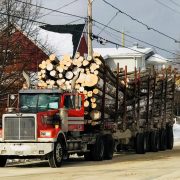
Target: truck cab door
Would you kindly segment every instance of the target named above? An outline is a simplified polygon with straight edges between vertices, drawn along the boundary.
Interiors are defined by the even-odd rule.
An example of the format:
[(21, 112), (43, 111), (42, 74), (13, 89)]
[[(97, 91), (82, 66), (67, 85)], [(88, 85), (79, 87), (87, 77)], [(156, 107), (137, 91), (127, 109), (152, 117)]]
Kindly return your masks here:
[(67, 109), (68, 113), (68, 131), (83, 131), (84, 129), (84, 95), (82, 94), (75, 94), (67, 93), (63, 95), (62, 100), (62, 107)]

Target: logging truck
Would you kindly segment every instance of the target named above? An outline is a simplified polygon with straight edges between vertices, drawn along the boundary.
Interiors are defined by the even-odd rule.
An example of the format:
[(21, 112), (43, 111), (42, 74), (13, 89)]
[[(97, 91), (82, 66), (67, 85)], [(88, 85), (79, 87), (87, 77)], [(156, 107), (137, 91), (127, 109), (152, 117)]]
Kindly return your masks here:
[(117, 66), (117, 70), (113, 72), (106, 64), (101, 56), (95, 53), (93, 57), (82, 58), (78, 53), (73, 61), (69, 56), (64, 56), (63, 60), (59, 61), (53, 56), (40, 64), (39, 79), (38, 88), (25, 88), (19, 91), (17, 108), (8, 107), (6, 112), (2, 117), (2, 126), (0, 130), (0, 167), (5, 166), (7, 159), (32, 158), (39, 158), (48, 160), (50, 167), (56, 168), (61, 166), (62, 161), (66, 159), (73, 154), (80, 156), (84, 156), (85, 160), (89, 160), (100, 161), (104, 159), (108, 160), (112, 159), (114, 152), (130, 149), (139, 154), (143, 154), (150, 151), (154, 152), (173, 148), (173, 105), (175, 84), (174, 79), (174, 73), (172, 69), (164, 69), (159, 71), (151, 70), (140, 71), (135, 68), (135, 72), (127, 72), (127, 67), (122, 69)]

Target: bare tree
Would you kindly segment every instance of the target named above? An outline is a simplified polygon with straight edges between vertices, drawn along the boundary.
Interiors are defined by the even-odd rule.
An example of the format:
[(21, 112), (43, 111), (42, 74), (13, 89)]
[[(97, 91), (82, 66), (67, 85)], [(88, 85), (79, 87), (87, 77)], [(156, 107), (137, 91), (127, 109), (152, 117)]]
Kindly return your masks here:
[(36, 20), (40, 14), (40, 9), (34, 6), (31, 6), (30, 4), (32, 0), (23, 0), (24, 4), (15, 0), (2, 0), (0, 3), (0, 14), (1, 12), (0, 19), (0, 107), (5, 107), (5, 101), (7, 94), (12, 93), (17, 93), (22, 86), (24, 79), (22, 76), (22, 70), (29, 70), (38, 67), (38, 61), (34, 61), (32, 60), (38, 58), (43, 55), (38, 53), (38, 49), (29, 45), (36, 42), (37, 33), (37, 29), (33, 27), (37, 26)]

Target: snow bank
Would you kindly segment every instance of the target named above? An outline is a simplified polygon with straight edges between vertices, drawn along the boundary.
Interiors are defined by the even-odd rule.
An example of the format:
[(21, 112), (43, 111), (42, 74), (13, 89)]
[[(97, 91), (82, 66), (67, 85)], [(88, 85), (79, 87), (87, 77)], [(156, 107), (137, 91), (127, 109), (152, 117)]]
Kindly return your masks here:
[(174, 139), (175, 145), (180, 144), (180, 124), (174, 124), (173, 128), (174, 134)]

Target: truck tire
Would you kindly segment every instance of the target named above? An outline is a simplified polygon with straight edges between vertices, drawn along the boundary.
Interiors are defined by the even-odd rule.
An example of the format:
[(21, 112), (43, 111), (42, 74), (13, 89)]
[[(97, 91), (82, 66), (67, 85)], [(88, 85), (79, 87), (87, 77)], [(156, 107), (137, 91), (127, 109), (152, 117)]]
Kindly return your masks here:
[(159, 133), (159, 150), (162, 151), (166, 150), (167, 146), (166, 135), (166, 130), (165, 129), (161, 129)]
[(146, 140), (146, 152), (150, 152), (150, 132), (146, 132), (145, 134)]
[(63, 146), (61, 141), (59, 139), (58, 141), (54, 143), (54, 149), (49, 155), (48, 160), (49, 158), (49, 163), (50, 167), (55, 168), (60, 167), (62, 163), (63, 157)]
[(150, 135), (150, 142), (151, 147), (150, 150), (151, 148), (151, 152), (157, 152), (159, 149), (159, 133), (156, 131), (152, 131)]
[(113, 156), (114, 152), (114, 141), (112, 135), (108, 134), (104, 136), (104, 159), (109, 160), (111, 160)]
[(99, 161), (103, 160), (104, 154), (104, 144), (103, 137), (101, 136), (97, 136), (95, 144), (93, 145), (91, 153), (92, 153), (92, 159), (95, 161)]
[(135, 140), (136, 144), (135, 143), (136, 146), (136, 153), (139, 154), (144, 154), (145, 152), (145, 140), (144, 133), (138, 133), (136, 136), (136, 142)]
[(0, 167), (5, 167), (6, 166), (7, 158), (6, 156), (0, 156)]
[(167, 132), (166, 135), (167, 145), (167, 149), (171, 149), (169, 150), (173, 149), (174, 141), (173, 128), (172, 126), (167, 126), (166, 131)]

